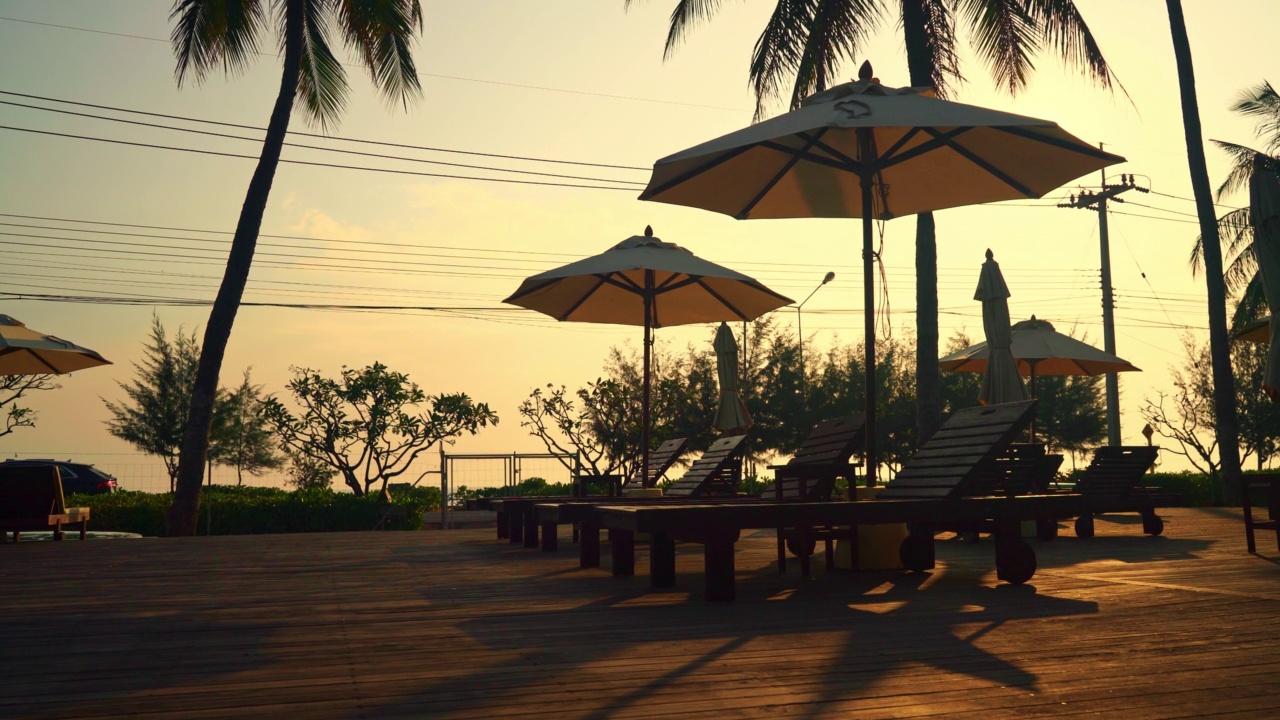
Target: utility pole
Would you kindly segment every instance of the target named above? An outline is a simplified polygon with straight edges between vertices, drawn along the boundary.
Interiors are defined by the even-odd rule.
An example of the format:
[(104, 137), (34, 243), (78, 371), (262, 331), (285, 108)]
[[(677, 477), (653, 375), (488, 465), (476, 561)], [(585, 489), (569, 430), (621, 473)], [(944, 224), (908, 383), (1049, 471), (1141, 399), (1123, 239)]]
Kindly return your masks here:
[[(1131, 189), (1146, 193), (1149, 189), (1136, 186), (1133, 174), (1122, 174), (1120, 184), (1107, 184), (1104, 170), (1102, 176), (1102, 190), (1097, 193), (1083, 190), (1077, 195), (1072, 195), (1069, 201), (1058, 206), (1079, 209), (1096, 209), (1099, 215), (1099, 225), (1104, 346), (1106, 352), (1115, 356), (1114, 301), (1111, 274), (1107, 209), (1107, 201), (1124, 202), (1118, 195)], [(1107, 373), (1105, 378), (1108, 437), (1108, 446), (1121, 446), (1121, 439), (1117, 373)]]

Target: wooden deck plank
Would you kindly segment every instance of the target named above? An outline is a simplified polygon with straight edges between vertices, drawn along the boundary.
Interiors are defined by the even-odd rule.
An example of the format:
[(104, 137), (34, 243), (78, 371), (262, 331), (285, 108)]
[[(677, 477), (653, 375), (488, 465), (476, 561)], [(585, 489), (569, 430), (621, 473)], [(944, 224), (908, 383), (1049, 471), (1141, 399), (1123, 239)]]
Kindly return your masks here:
[(550, 554), (497, 541), (490, 529), (0, 545), (0, 718), (208, 718), (282, 715), (294, 718), (439, 718), (860, 717), (1072, 717), (1086, 713), (1141, 718), (1275, 715), (1279, 710), (1280, 558), (1246, 555), (1238, 510), (1177, 508), (1165, 511), (1166, 535), (1154, 538), (1135, 534), (1133, 516), (1099, 517), (1093, 540), (1034, 541), (1041, 567), (1029, 587), (997, 586), (988, 542), (939, 541), (937, 569), (929, 574), (823, 572), (807, 578), (775, 572), (773, 533), (745, 530), (737, 548), (738, 601), (725, 607), (701, 602), (702, 547), (678, 546), (675, 588), (651, 592), (645, 575), (649, 553), (639, 546), (636, 577), (613, 578), (608, 568), (579, 570), (571, 543)]

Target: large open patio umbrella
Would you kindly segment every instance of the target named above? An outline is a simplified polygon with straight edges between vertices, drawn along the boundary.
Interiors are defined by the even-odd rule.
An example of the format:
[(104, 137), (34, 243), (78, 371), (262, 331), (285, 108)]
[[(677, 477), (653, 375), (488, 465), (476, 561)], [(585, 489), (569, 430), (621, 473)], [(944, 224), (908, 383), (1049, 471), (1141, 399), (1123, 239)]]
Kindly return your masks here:
[(983, 324), (988, 356), (978, 399), (981, 404), (995, 404), (1027, 400), (1027, 391), (1021, 380), (1015, 358), (1011, 350), (1012, 336), (1008, 300), (1011, 294), (991, 250), (987, 249), (974, 299), (982, 303)]
[[(1250, 181), (1250, 215), (1253, 226), (1253, 246), (1267, 304), (1272, 317), (1280, 313), (1280, 179), (1269, 169), (1260, 167), (1255, 169)], [(1274, 401), (1280, 399), (1280, 345), (1277, 341), (1277, 323), (1270, 323), (1270, 345), (1263, 381), (1264, 392)]]
[(528, 278), (504, 302), (547, 314), (558, 320), (644, 326), (644, 330), (641, 477), (647, 477), (649, 450), (650, 403), (650, 360), (653, 328), (732, 320), (749, 321), (793, 301), (745, 275), (700, 258), (676, 244), (660, 241), (647, 226), (644, 236), (632, 236), (607, 251)]
[(739, 391), (739, 348), (733, 333), (727, 323), (722, 322), (717, 330), (713, 345), (717, 360), (717, 373), (720, 390), (720, 399), (714, 425), (724, 431), (729, 431), (749, 428), (752, 420)]
[(808, 97), (800, 108), (657, 161), (641, 198), (717, 211), (737, 218), (862, 217), (865, 325), (866, 441), (867, 469), (872, 482), (876, 473), (874, 289), (873, 220), (1001, 200), (1037, 198), (1079, 176), (1124, 160), (1073, 137), (1052, 122), (941, 100), (928, 88), (891, 88), (881, 85), (864, 62), (857, 80)]
[(0, 315), (0, 375), (30, 375), (61, 374), (112, 363), (96, 352), (59, 338), (29, 329), (21, 322), (7, 315)]
[[(1030, 396), (1036, 397), (1036, 376), (1093, 376), (1107, 373), (1141, 371), (1137, 367), (1125, 360), (1055, 330), (1051, 323), (1034, 317), (1011, 325), (1010, 351), (1017, 363), (1019, 374), (1029, 377)], [(940, 368), (945, 371), (983, 373), (988, 369), (989, 347), (985, 341), (948, 355), (939, 361)]]

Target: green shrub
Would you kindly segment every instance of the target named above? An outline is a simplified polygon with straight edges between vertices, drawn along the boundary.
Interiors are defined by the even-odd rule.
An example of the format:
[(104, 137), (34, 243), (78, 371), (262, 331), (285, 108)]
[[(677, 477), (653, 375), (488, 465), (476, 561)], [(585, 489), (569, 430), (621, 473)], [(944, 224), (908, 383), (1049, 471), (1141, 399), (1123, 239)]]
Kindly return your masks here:
[[(358, 531), (370, 530), (378, 523), (382, 503), (375, 497), (358, 497), (349, 493), (320, 488), (293, 491), (275, 488), (228, 486), (214, 486), (203, 489), (198, 525), (200, 534), (252, 534), (306, 532)], [(120, 491), (101, 495), (73, 495), (68, 500), (68, 505), (91, 508), (90, 528), (94, 530), (129, 532), (152, 536), (163, 535), (165, 514), (172, 501), (172, 495)], [(388, 524), (391, 529), (416, 530), (423, 528), (425, 512), (440, 509), (440, 491), (431, 487), (400, 488), (393, 494), (393, 504), (407, 509), (405, 516), (391, 519)]]

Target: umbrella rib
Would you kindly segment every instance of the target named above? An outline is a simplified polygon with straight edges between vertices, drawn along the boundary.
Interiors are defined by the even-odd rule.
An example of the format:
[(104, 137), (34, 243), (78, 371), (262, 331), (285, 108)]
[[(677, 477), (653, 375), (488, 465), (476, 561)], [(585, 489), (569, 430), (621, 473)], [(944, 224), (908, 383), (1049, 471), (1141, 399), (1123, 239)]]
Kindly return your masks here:
[(1109, 160), (1117, 156), (1086, 144), (1074, 143), (1061, 139), (1032, 132), (1024, 128), (1014, 127), (992, 126), (992, 129), (1057, 147), (1102, 160)]
[(709, 294), (715, 298), (740, 319), (744, 321), (748, 320), (747, 316), (733, 304), (702, 280), (702, 278), (698, 278), (696, 282)]
[(673, 291), (700, 281), (702, 276), (679, 273), (672, 273), (663, 283), (655, 288), (655, 295)]
[(933, 129), (927, 127), (925, 131), (937, 138), (942, 144), (949, 147), (962, 156), (1019, 192), (1028, 197), (1037, 197), (1036, 193), (1028, 187), (966, 148), (951, 141), (953, 137), (959, 133), (955, 132), (949, 133), (944, 136)]
[[(680, 184), (740, 155), (755, 147), (755, 145), (748, 145), (730, 150), (710, 161), (687, 171), (653, 188), (646, 188), (637, 199), (644, 200), (651, 199), (655, 196), (665, 192)], [(654, 171), (658, 169), (660, 162), (655, 165)]]
[(858, 162), (821, 143), (815, 143), (818, 147), (837, 156), (841, 159), (834, 159), (811, 152), (802, 152), (777, 142), (766, 141), (759, 144), (760, 146), (786, 154), (794, 155), (808, 162), (827, 166), (831, 168), (848, 172), (858, 174)]
[(750, 213), (776, 185), (820, 139), (826, 132), (827, 128), (822, 128), (817, 134), (807, 138), (804, 146), (792, 154), (785, 164), (735, 216), (736, 219), (746, 219)]
[(521, 291), (519, 290), (502, 302), (509, 304), (515, 304), (516, 300), (534, 293), (561, 281), (565, 278), (552, 278), (532, 286), (525, 290)]
[(593, 295), (601, 287), (610, 279), (606, 276), (602, 277), (597, 275), (597, 282), (594, 286), (584, 293), (562, 314), (556, 318), (559, 321), (564, 321)]

